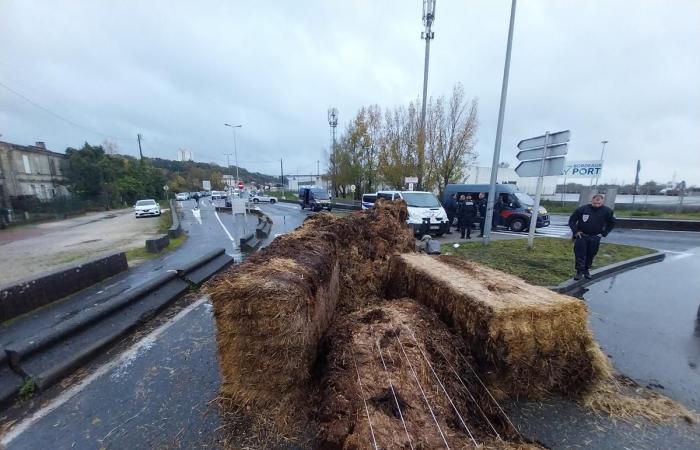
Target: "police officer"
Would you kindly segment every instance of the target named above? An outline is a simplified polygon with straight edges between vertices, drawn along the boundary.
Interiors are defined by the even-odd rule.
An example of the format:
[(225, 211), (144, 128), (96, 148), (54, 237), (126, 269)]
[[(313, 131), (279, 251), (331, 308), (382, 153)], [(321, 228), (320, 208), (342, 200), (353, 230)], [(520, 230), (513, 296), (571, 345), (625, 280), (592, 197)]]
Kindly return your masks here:
[(471, 231), (476, 213), (476, 206), (469, 195), (461, 195), (457, 206), (456, 213), (458, 220), (458, 225), (462, 239), (465, 239), (465, 231), (466, 233), (466, 239), (471, 239)]
[(479, 193), (477, 202), (478, 208), (479, 219), (480, 233), (478, 237), (484, 237), (484, 231), (486, 215), (487, 207), (487, 201), (486, 194), (483, 192)]
[(574, 277), (575, 280), (580, 280), (583, 276), (587, 279), (591, 279), (589, 271), (591, 267), (593, 259), (598, 251), (601, 237), (607, 236), (617, 223), (612, 209), (603, 205), (604, 201), (604, 195), (595, 193), (590, 204), (582, 206), (575, 210), (569, 219), (569, 226), (573, 234), (576, 275)]

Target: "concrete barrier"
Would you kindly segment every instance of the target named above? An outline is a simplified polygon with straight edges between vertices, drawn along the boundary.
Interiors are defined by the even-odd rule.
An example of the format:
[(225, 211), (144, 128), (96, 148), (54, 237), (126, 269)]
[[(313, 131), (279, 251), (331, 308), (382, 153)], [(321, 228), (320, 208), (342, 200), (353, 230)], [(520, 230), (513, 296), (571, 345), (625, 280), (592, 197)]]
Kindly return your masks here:
[(641, 218), (619, 218), (618, 216), (616, 226), (620, 228), (635, 229), (663, 230), (670, 231), (685, 231), (700, 232), (700, 221), (692, 220), (663, 219)]
[(9, 286), (0, 287), (0, 322), (13, 318), (60, 299), (128, 269), (125, 253), (120, 252), (58, 271), (52, 272), (31, 280), (25, 280)]
[(239, 243), (241, 251), (247, 252), (251, 252), (255, 250), (261, 244), (261, 240), (257, 238), (255, 233), (251, 232), (241, 238)]
[(147, 239), (145, 244), (146, 250), (151, 253), (158, 253), (168, 246), (170, 242), (170, 238), (168, 234), (165, 234), (157, 238), (151, 239)]
[(60, 340), (78, 332), (133, 303), (167, 283), (178, 275), (174, 272), (165, 272), (152, 280), (128, 290), (107, 302), (82, 311), (69, 319), (64, 321), (47, 331), (43, 331), (24, 340), (16, 342), (4, 349), (7, 354), (13, 367), (17, 366), (21, 360), (56, 343)]
[(180, 236), (182, 232), (181, 222), (180, 221), (176, 206), (177, 206), (175, 200), (170, 199), (170, 211), (172, 220), (172, 224), (168, 231), (168, 235), (172, 240)]
[(265, 216), (260, 218), (255, 231), (257, 238), (262, 239), (268, 236), (271, 230), (272, 225), (270, 221), (267, 220)]

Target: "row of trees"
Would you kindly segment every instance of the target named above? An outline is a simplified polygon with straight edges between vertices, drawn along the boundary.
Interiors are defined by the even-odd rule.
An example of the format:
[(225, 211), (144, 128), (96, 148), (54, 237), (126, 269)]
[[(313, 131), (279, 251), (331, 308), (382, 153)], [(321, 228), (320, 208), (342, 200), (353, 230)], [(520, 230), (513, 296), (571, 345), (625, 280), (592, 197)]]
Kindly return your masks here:
[(449, 99), (444, 96), (428, 101), (424, 133), (421, 126), (420, 101), (415, 99), (406, 106), (400, 106), (382, 111), (378, 104), (361, 108), (340, 136), (336, 146), (328, 153), (329, 173), (336, 196), (346, 197), (348, 186), (355, 185), (354, 199), (359, 199), (363, 192), (372, 192), (381, 185), (401, 190), (405, 185), (405, 177), (414, 176), (418, 178), (418, 189), (442, 192), (448, 183), (461, 181), (464, 177), (464, 168), (476, 159), (474, 149), (478, 124), (478, 104), (476, 99), (467, 99), (461, 84), (456, 84)]
[[(166, 194), (162, 186), (167, 185), (172, 192), (188, 192), (202, 190), (202, 180), (211, 180), (212, 189), (224, 189), (223, 174), (235, 174), (235, 168), (226, 168), (213, 164), (185, 161), (175, 161), (157, 158), (139, 160), (129, 156), (107, 153), (102, 146), (93, 146), (86, 143), (81, 149), (70, 148), (66, 150), (67, 162), (63, 172), (66, 177), (66, 185), (73, 196), (101, 207), (110, 208), (134, 204), (136, 200), (146, 198), (162, 199)], [(239, 174), (246, 183), (260, 184), (280, 181), (276, 177), (250, 172), (240, 167)]]

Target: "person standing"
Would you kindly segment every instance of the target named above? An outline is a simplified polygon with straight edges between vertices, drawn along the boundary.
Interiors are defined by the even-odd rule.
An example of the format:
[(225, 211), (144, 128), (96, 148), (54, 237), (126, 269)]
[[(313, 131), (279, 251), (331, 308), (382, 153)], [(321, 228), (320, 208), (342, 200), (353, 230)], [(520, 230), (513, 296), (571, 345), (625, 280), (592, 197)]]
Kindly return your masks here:
[(570, 217), (568, 223), (573, 235), (576, 275), (573, 279), (578, 280), (582, 278), (591, 279), (590, 270), (594, 258), (598, 251), (601, 238), (606, 236), (614, 229), (616, 222), (613, 210), (603, 205), (605, 197), (601, 194), (595, 194), (592, 198), (591, 203), (577, 208)]
[(472, 200), (471, 196), (461, 195), (457, 207), (457, 211), (458, 225), (462, 239), (464, 239), (466, 234), (466, 239), (471, 239), (471, 231), (476, 213), (476, 206)]
[(487, 207), (487, 202), (486, 193), (482, 192), (478, 194), (478, 199), (477, 203), (478, 207), (479, 221), (480, 233), (478, 237), (484, 237), (484, 232), (485, 222)]

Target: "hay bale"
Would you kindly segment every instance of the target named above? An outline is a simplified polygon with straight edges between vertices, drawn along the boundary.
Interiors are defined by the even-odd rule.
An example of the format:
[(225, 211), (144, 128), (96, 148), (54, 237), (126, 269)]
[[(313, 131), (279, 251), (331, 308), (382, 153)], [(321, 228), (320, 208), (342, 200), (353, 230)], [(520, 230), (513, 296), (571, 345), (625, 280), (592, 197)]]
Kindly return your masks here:
[(491, 384), (504, 395), (511, 397), (534, 397), (553, 392), (572, 395), (580, 393), (597, 381), (611, 377), (609, 364), (594, 340), (587, 324), (588, 310), (581, 300), (555, 293), (545, 288), (533, 286), (516, 277), (463, 259), (445, 256), (436, 258), (423, 255), (407, 254), (393, 257), (390, 264), (387, 288), (387, 296), (410, 296), (432, 309), (457, 333), (462, 337), (483, 373), (488, 374)]
[(383, 270), (392, 254), (412, 247), (413, 242), (405, 223), (406, 209), (404, 204), (384, 204), (372, 210), (341, 218), (320, 214), (312, 216), (297, 230), (274, 240), (268, 247), (254, 254), (243, 263), (214, 278), (205, 287), (213, 301), (217, 330), (217, 341), (222, 380), (221, 394), (228, 404), (267, 412), (283, 423), (292, 422), (304, 415), (304, 400), (309, 394), (309, 384), (322, 337), (332, 320), (340, 300), (362, 291), (363, 298), (375, 297), (383, 285)]
[[(328, 339), (330, 343), (320, 413), (318, 448), (356, 449), (361, 448), (372, 448), (372, 432), (379, 448), (410, 448), (409, 439), (414, 448), (444, 448), (444, 442), (414, 376), (414, 370), (442, 432), (451, 448), (474, 448), (475, 441), (487, 448), (540, 448), (519, 442), (511, 430), (503, 429), (498, 417), (490, 412), (491, 408), (476, 381), (468, 376), (464, 361), (457, 354), (466, 351), (464, 343), (447, 329), (430, 310), (410, 299), (401, 299), (362, 309), (337, 320)], [(487, 415), (499, 429), (502, 438), (512, 438), (511, 442), (500, 441), (481, 415), (469, 393), (487, 410)], [(448, 400), (445, 390), (459, 412), (459, 417)]]

